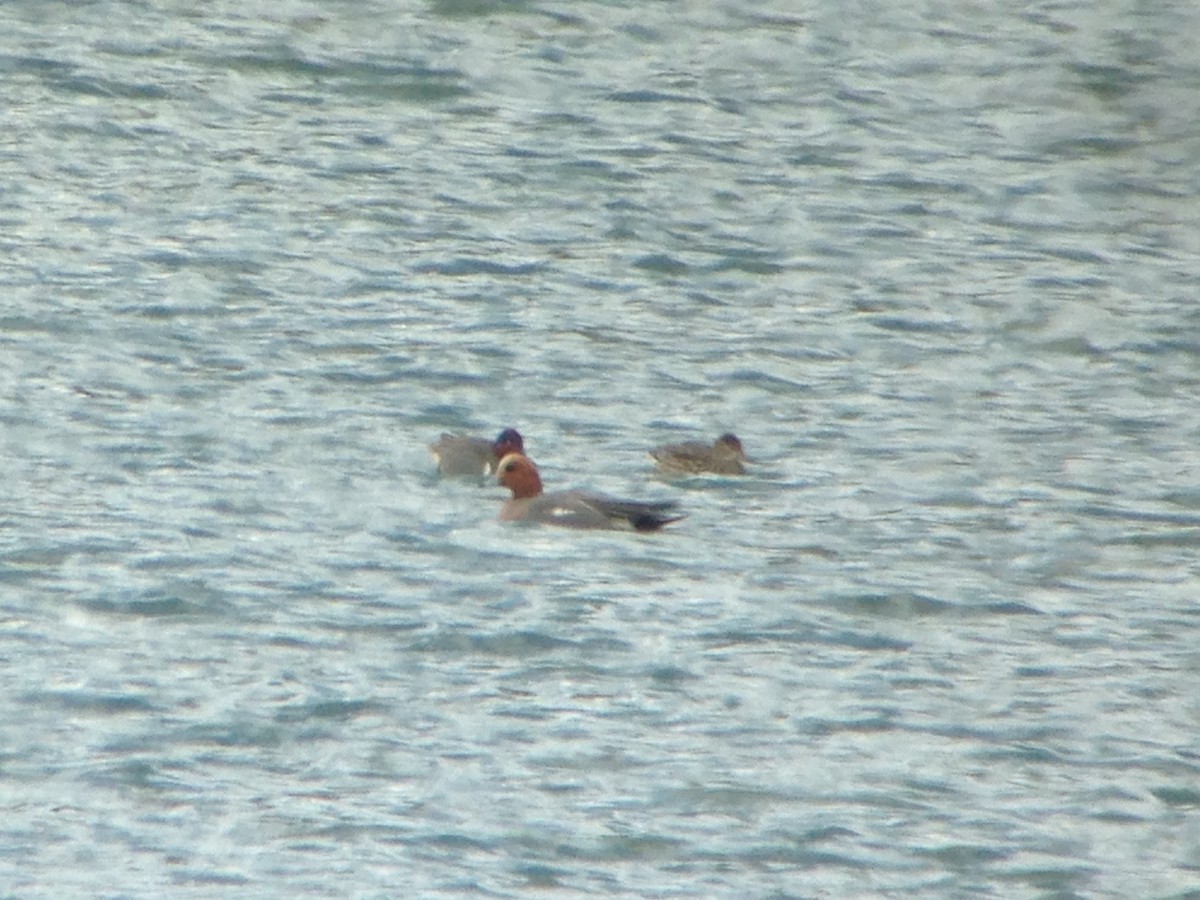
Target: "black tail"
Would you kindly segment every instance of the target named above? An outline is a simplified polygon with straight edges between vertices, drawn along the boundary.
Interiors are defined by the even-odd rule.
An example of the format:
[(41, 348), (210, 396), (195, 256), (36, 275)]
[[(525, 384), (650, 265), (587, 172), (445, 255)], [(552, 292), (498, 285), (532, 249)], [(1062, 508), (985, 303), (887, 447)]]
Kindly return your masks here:
[(668, 524), (684, 519), (687, 515), (668, 516), (651, 512), (646, 512), (629, 516), (629, 520), (635, 529), (643, 532), (656, 531)]

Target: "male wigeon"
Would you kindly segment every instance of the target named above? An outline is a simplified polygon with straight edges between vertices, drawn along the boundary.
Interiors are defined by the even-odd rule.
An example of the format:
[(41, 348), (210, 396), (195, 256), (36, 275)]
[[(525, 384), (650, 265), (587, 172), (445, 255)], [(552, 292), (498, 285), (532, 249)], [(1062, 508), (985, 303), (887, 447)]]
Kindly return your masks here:
[(672, 514), (677, 505), (674, 501), (646, 502), (617, 499), (596, 494), (578, 491), (543, 492), (540, 476), (536, 465), (521, 453), (514, 452), (506, 455), (498, 465), (498, 481), (512, 491), (512, 497), (505, 502), (499, 518), (505, 521), (527, 521), (579, 528), (631, 528), (638, 531), (654, 531), (685, 516)]
[(492, 442), (482, 438), (443, 433), (438, 441), (428, 446), (441, 475), (454, 477), (461, 476), (481, 477), (495, 472), (497, 464), (502, 457), (511, 452), (523, 452), (523, 438), (515, 429), (507, 428)]
[(744, 473), (744, 462), (748, 460), (739, 437), (731, 433), (725, 433), (710, 445), (694, 441), (671, 445), (663, 445), (650, 451), (651, 457), (655, 460), (657, 469), (663, 474), (684, 475), (710, 473), (731, 475)]

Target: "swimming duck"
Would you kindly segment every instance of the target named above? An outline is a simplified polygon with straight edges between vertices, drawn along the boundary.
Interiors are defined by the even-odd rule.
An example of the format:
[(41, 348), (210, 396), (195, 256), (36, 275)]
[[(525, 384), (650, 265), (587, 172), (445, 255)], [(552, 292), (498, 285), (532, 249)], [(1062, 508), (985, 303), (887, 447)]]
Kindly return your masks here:
[(499, 482), (510, 489), (512, 496), (505, 503), (499, 516), (502, 521), (528, 521), (577, 528), (631, 528), (638, 531), (654, 531), (685, 516), (672, 514), (677, 505), (674, 501), (647, 502), (618, 499), (581, 491), (564, 491), (544, 493), (538, 469), (531, 459), (518, 452), (512, 452), (502, 458), (497, 469)]
[(720, 436), (710, 445), (695, 441), (660, 446), (650, 451), (650, 455), (656, 462), (657, 469), (664, 474), (685, 475), (708, 473), (732, 475), (745, 473), (744, 464), (748, 459), (739, 438), (730, 432)]
[(438, 441), (428, 446), (441, 475), (450, 477), (465, 476), (481, 477), (495, 472), (497, 464), (502, 457), (511, 452), (523, 452), (523, 438), (514, 428), (505, 428), (494, 441), (476, 437), (443, 433)]

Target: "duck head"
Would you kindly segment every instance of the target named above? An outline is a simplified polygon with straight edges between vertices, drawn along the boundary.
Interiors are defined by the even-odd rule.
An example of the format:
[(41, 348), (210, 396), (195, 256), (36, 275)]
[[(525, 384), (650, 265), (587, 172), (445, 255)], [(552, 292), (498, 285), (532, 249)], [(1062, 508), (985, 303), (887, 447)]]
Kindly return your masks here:
[(497, 467), (498, 482), (510, 489), (515, 499), (525, 499), (535, 497), (542, 493), (542, 485), (537, 467), (529, 458), (518, 452), (510, 452), (503, 457)]
[(731, 433), (724, 433), (715, 441), (715, 449), (728, 455), (743, 459), (747, 458), (742, 443), (738, 437)]
[(512, 428), (506, 428), (497, 437), (493, 443), (492, 448), (497, 459), (501, 459), (509, 453), (523, 453), (523, 438), (517, 430)]

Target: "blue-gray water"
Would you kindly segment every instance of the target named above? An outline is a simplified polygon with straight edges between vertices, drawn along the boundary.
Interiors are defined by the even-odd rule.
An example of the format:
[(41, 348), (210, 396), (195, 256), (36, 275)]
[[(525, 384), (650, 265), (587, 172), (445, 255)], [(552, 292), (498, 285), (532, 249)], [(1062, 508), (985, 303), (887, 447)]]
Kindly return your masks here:
[[(1200, 11), (1194, 3), (513, 2), (26, 3), (0, 7), (0, 809), (0, 894), (7, 896), (650, 897), (1182, 897), (1200, 895)], [(445, 429), (488, 435), (518, 426), (549, 484), (681, 500), (690, 516), (660, 535), (586, 534), (498, 524), (499, 487), (437, 481), (424, 446)], [(671, 484), (653, 477), (647, 447), (735, 430), (758, 462), (748, 478)]]

